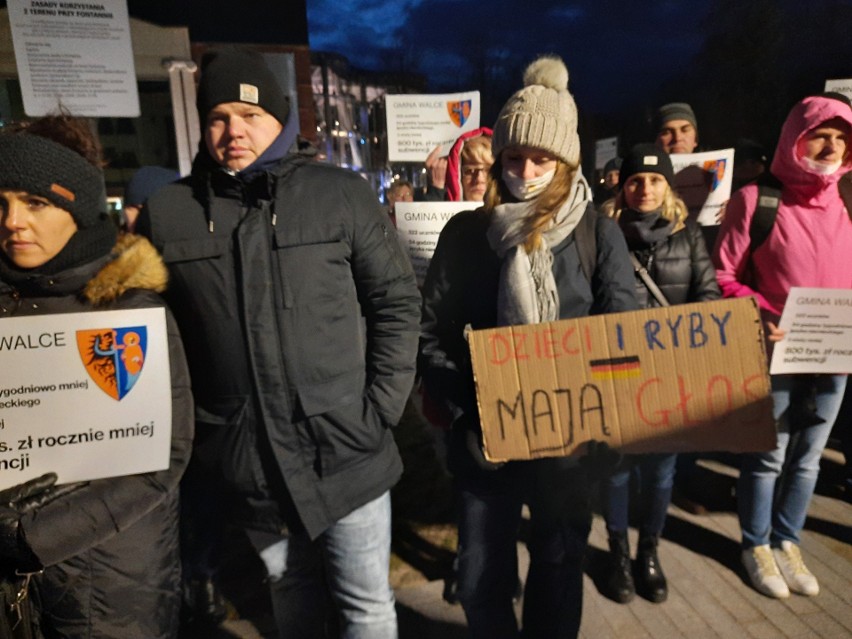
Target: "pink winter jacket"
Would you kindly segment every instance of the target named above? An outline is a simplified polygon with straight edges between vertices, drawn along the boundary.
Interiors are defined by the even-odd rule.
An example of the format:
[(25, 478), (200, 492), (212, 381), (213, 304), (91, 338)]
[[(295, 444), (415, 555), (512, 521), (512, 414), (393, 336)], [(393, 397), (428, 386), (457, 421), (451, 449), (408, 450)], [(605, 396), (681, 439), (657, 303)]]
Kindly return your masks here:
[[(824, 176), (807, 171), (797, 162), (796, 151), (798, 141), (805, 133), (832, 118), (840, 117), (852, 126), (852, 109), (838, 100), (824, 97), (809, 97), (798, 103), (792, 110), (783, 125), (771, 171), (783, 184), (781, 201), (775, 223), (768, 238), (750, 255), (749, 227), (756, 208), (758, 193), (757, 185), (749, 185), (734, 193), (729, 202), (713, 255), (718, 282), (725, 298), (755, 295), (761, 308), (771, 317), (781, 315), (790, 287), (852, 288), (852, 223), (838, 191), (837, 182), (852, 166), (849, 162), (832, 175)], [(754, 278), (746, 284), (744, 280), (750, 259)]]

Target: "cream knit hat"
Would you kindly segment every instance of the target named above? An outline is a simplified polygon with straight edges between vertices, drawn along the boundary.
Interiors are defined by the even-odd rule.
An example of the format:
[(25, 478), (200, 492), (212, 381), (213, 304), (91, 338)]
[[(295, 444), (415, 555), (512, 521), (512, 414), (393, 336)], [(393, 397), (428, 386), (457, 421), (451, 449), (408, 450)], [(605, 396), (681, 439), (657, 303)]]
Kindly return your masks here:
[(504, 106), (497, 119), (492, 140), (492, 149), (495, 159), (506, 146), (520, 145), (548, 150), (569, 164), (578, 164), (580, 160), (580, 143), (577, 131), (578, 119), (576, 104), (568, 89), (568, 71), (563, 61), (558, 56), (543, 56), (531, 63), (524, 72), (524, 88), (515, 93)]

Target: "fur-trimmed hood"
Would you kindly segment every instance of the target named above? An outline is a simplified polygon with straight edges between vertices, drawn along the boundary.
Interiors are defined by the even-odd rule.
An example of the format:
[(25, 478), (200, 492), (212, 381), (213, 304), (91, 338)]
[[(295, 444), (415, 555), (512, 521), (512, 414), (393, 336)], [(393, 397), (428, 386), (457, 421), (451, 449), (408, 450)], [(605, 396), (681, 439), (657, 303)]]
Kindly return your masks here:
[(111, 253), (112, 259), (88, 282), (83, 291), (83, 296), (95, 306), (113, 301), (131, 289), (141, 289), (150, 290), (160, 293), (165, 290), (168, 279), (168, 271), (159, 253), (146, 238), (131, 234), (121, 235)]
[(132, 289), (140, 289), (160, 293), (165, 290), (169, 272), (158, 252), (146, 238), (130, 234), (121, 235), (110, 252), (94, 260), (55, 274), (30, 274), (20, 271), (14, 273), (7, 268), (2, 269), (5, 274), (0, 280), (0, 306), (4, 311), (18, 306), (18, 299), (39, 297), (50, 298), (72, 296), (97, 307), (111, 303)]

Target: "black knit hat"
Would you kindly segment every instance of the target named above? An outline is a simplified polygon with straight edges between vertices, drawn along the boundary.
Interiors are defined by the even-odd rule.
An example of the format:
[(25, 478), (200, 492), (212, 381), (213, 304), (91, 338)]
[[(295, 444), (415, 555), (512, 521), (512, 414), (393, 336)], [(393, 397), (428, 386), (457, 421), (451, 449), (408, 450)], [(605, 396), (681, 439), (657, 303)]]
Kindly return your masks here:
[(603, 169), (603, 175), (605, 175), (611, 171), (620, 171), (622, 164), (622, 158), (618, 157), (614, 157), (607, 161)]
[(107, 217), (106, 193), (103, 172), (91, 164), (82, 156), (69, 148), (38, 135), (26, 133), (0, 133), (0, 188), (24, 191), (32, 195), (43, 197), (54, 205), (70, 213), (80, 229), (90, 227)]
[(652, 144), (638, 144), (632, 148), (623, 160), (620, 172), (619, 186), (623, 186), (632, 175), (645, 172), (661, 174), (669, 184), (673, 184), (674, 173), (672, 164), (669, 155)]
[(201, 62), (201, 77), (197, 93), (197, 106), (202, 126), (206, 124), (207, 115), (218, 104), (230, 102), (241, 102), (258, 105), (277, 119), (282, 125), (286, 124), (290, 108), (289, 101), (276, 78), (259, 52), (253, 50), (236, 48), (227, 48), (206, 53)]

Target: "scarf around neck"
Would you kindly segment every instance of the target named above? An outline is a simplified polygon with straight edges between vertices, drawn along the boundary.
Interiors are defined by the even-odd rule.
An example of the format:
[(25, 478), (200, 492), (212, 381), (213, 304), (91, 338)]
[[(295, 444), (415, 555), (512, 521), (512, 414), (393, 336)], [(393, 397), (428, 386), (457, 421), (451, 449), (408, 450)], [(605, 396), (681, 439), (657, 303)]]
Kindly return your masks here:
[(618, 222), (624, 234), (629, 249), (634, 251), (647, 249), (666, 239), (671, 233), (674, 227), (674, 221), (668, 220), (662, 216), (661, 209), (646, 213), (630, 209), (624, 209), (619, 217)]
[(559, 315), (559, 297), (552, 267), (554, 261), (552, 250), (570, 235), (581, 219), (591, 198), (590, 188), (578, 169), (574, 175), (569, 196), (557, 212), (547, 229), (542, 232), (540, 245), (529, 254), (525, 247), (526, 235), (524, 225), (526, 218), (533, 213), (536, 201), (501, 204), (494, 208), (487, 234), (489, 245), (502, 260), (498, 290), (498, 326), (531, 324), (557, 320)]

